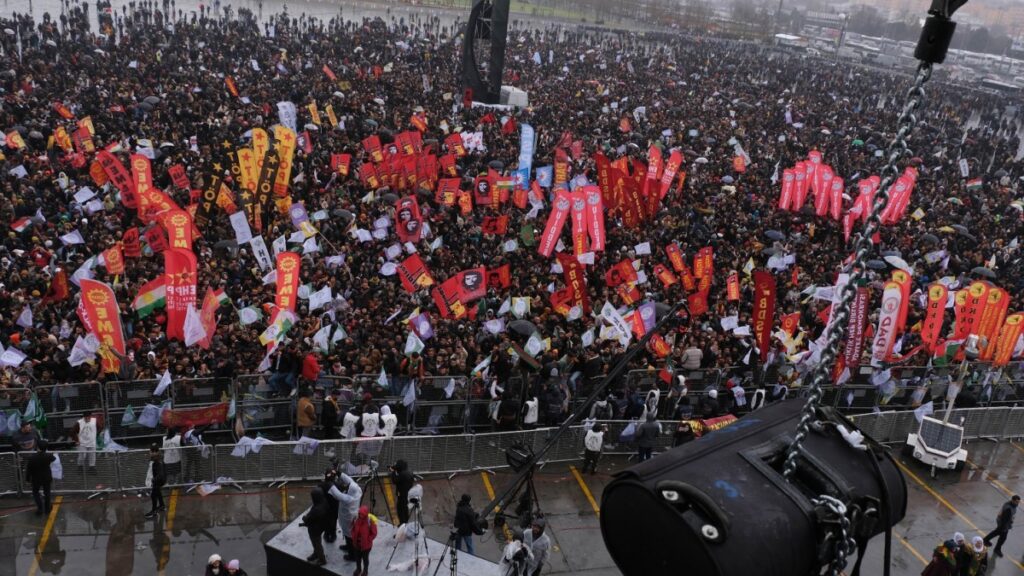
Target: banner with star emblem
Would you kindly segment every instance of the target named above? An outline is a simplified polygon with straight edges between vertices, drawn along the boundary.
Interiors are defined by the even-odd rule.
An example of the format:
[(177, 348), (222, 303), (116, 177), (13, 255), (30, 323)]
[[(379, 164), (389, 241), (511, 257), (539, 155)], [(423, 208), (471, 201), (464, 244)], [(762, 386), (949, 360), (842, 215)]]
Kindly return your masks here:
[(109, 352), (112, 350), (123, 356), (125, 352), (125, 345), (120, 316), (120, 311), (113, 291), (109, 285), (98, 281), (84, 278), (80, 280), (81, 296), (81, 309), (85, 319), (84, 323), (91, 328), (92, 332), (101, 344), (100, 352), (102, 369), (106, 373), (117, 373), (120, 366), (119, 357)]
[(168, 248), (164, 253), (166, 282), (167, 324), (166, 331), (168, 339), (177, 339), (184, 342), (184, 323), (188, 308), (195, 305), (197, 296), (196, 284), (197, 262), (195, 254), (189, 250), (178, 248)]
[(278, 308), (294, 312), (296, 304), (297, 292), (301, 266), (301, 259), (299, 255), (293, 252), (283, 252), (277, 255), (277, 269), (276, 298), (275, 303)]

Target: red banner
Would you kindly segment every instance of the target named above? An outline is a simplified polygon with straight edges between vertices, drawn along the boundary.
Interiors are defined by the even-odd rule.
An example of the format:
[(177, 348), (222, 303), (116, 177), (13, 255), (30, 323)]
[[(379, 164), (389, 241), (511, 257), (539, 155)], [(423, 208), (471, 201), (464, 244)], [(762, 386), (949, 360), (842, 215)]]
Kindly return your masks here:
[(796, 335), (799, 328), (800, 316), (800, 312), (796, 312), (780, 316), (781, 329), (792, 338)]
[(220, 301), (217, 295), (212, 289), (208, 288), (203, 300), (202, 307), (200, 313), (200, 320), (205, 332), (205, 337), (199, 341), (200, 347), (208, 351), (215, 332), (217, 323), (216, 312), (220, 305)]
[(871, 364), (877, 367), (886, 362), (892, 350), (895, 340), (899, 311), (902, 305), (902, 292), (899, 285), (891, 281), (884, 284), (881, 307), (871, 353)]
[(708, 307), (707, 294), (702, 292), (697, 292), (687, 296), (689, 312), (692, 317), (698, 317), (704, 314), (708, 311)]
[(582, 192), (586, 205), (586, 227), (589, 237), (591, 251), (604, 251), (605, 247), (606, 237), (604, 211), (602, 196), (600, 189), (596, 186), (590, 185), (583, 187)]
[(668, 160), (665, 165), (663, 173), (660, 180), (660, 198), (662, 199), (666, 196), (677, 173), (682, 164), (683, 158), (682, 152), (677, 149), (672, 151)]
[(463, 304), (467, 304), (484, 296), (487, 290), (487, 272), (485, 267), (479, 267), (459, 272), (453, 278), (457, 279), (458, 297)]
[(397, 271), (403, 287), (408, 292), (415, 292), (420, 289), (434, 285), (434, 281), (428, 269), (419, 254), (415, 253), (410, 256), (398, 265)]
[(579, 263), (576, 257), (558, 252), (556, 256), (563, 269), (564, 282), (572, 297), (572, 306), (580, 306), (584, 314), (590, 313), (590, 307), (585, 280), (585, 270), (583, 265)]
[(295, 252), (282, 252), (277, 255), (276, 264), (277, 274), (275, 303), (278, 308), (294, 312), (297, 298), (297, 290), (300, 277), (301, 265), (301, 257)]
[(614, 287), (624, 283), (635, 283), (638, 279), (638, 275), (630, 259), (626, 258), (613, 266), (606, 272), (605, 279), (606, 284), (610, 287)]
[(143, 235), (147, 244), (154, 254), (162, 253), (168, 248), (166, 235), (162, 227), (158, 225), (153, 225)]
[(958, 292), (957, 297), (957, 303), (959, 303), (961, 293), (963, 293), (964, 299), (962, 314), (957, 314), (956, 323), (957, 334), (954, 339), (965, 338), (970, 335), (977, 334), (982, 313), (986, 307), (990, 286), (984, 281), (975, 281), (968, 286), (967, 290)]
[(705, 276), (710, 277), (713, 275), (713, 249), (710, 245), (698, 251), (694, 259), (694, 276), (699, 279), (703, 279)]
[(732, 271), (727, 278), (727, 301), (738, 301), (740, 298), (740, 294), (739, 277), (737, 271)]
[(108, 273), (114, 275), (124, 274), (125, 264), (120, 242), (101, 253), (104, 261), (104, 265)]
[(948, 288), (940, 283), (934, 282), (928, 288), (925, 317), (921, 331), (920, 336), (927, 352), (932, 352), (940, 337), (948, 298)]
[(142, 254), (140, 239), (140, 233), (138, 227), (133, 227), (126, 230), (122, 236), (123, 253), (126, 258), (139, 258)]
[(204, 426), (212, 424), (226, 422), (230, 403), (224, 402), (213, 406), (187, 409), (166, 409), (161, 412), (161, 424), (168, 429), (184, 429), (195, 426)]
[(912, 285), (912, 281), (910, 273), (904, 270), (897, 269), (892, 271), (891, 276), (891, 280), (899, 285), (901, 292), (901, 306), (899, 310), (898, 321), (896, 327), (896, 335), (900, 334), (904, 332), (909, 308), (910, 293)]
[(384, 159), (383, 152), (379, 136), (375, 135), (372, 135), (362, 140), (362, 146), (373, 163), (381, 163)]
[(614, 195), (621, 199), (620, 205), (624, 225), (630, 228), (636, 228), (641, 224), (645, 216), (645, 209), (639, 186), (636, 181), (620, 170), (611, 169)]
[(999, 330), (1005, 320), (1010, 298), (1006, 291), (998, 287), (994, 287), (989, 290), (986, 305), (979, 324), (978, 333), (982, 340), (987, 343), (981, 350), (979, 359), (983, 361), (991, 360), (994, 353)]
[(778, 208), (781, 210), (789, 210), (795, 199), (794, 197), (795, 181), (795, 173), (793, 169), (787, 169), (789, 168), (783, 170), (782, 186)]
[(613, 185), (611, 171), (612, 169), (610, 160), (603, 154), (598, 152), (594, 154), (595, 165), (596, 163), (598, 185), (602, 197), (603, 203), (612, 214), (618, 208), (621, 197), (615, 195)]
[(138, 200), (135, 187), (127, 169), (123, 165), (115, 156), (106, 150), (102, 150), (96, 155), (96, 160), (111, 181), (121, 194), (122, 203), (127, 207), (133, 209), (138, 208)]
[(571, 200), (567, 192), (560, 190), (557, 194), (539, 243), (538, 244), (538, 252), (545, 257), (550, 257), (557, 243), (558, 238), (569, 214), (571, 204)]
[(852, 371), (856, 370), (859, 365), (863, 350), (865, 329), (869, 314), (870, 293), (868, 288), (860, 287), (857, 291), (856, 295), (851, 305), (847, 329), (847, 338), (843, 357), (846, 365)]
[(770, 345), (771, 333), (774, 321), (774, 315), (776, 303), (776, 285), (775, 280), (771, 273), (763, 271), (755, 271), (753, 275), (754, 285), (753, 320), (754, 333), (760, 352), (760, 359), (763, 364), (767, 359)]
[(1006, 366), (1009, 362), (1016, 344), (1024, 327), (1024, 314), (1020, 313), (1014, 313), (1007, 317), (1001, 330), (995, 347), (996, 349), (993, 360), (993, 366), (998, 367)]
[(488, 269), (486, 285), (488, 289), (506, 289), (510, 287), (511, 283), (511, 269), (509, 264), (505, 264), (493, 269)]
[[(86, 323), (102, 345), (110, 348), (122, 356), (126, 354), (125, 345), (120, 316), (120, 310), (113, 291), (109, 285), (94, 280), (82, 278), (80, 282), (81, 294), (81, 303), (84, 315), (87, 319)], [(121, 363), (116, 356), (108, 351), (100, 350), (102, 370), (106, 373), (117, 373)]]
[(571, 209), (572, 235), (573, 253), (577, 256), (588, 251), (587, 246), (587, 224), (585, 210), (586, 205), (583, 192), (579, 190), (570, 193)]
[(501, 236), (506, 234), (508, 229), (509, 217), (508, 215), (503, 215), (499, 216), (485, 216), (481, 225), (481, 230), (483, 234)]
[(795, 211), (799, 211), (805, 203), (810, 186), (808, 175), (807, 163), (802, 161), (797, 163), (794, 168), (795, 186), (795, 196), (794, 201), (790, 206), (790, 210)]
[(194, 253), (188, 250), (178, 249), (166, 249), (164, 253), (166, 284), (167, 335), (168, 339), (176, 339), (184, 341), (184, 332), (183, 327), (189, 304), (195, 306), (197, 294), (196, 288), (197, 274), (197, 261)]
[(183, 190), (191, 190), (191, 184), (186, 174), (186, 171), (183, 165), (179, 164), (174, 164), (167, 170), (172, 179), (173, 185)]
[(400, 241), (404, 243), (407, 242), (417, 243), (420, 239), (422, 231), (422, 218), (418, 202), (416, 198), (412, 196), (400, 198), (396, 203), (395, 219), (396, 223), (396, 232)]
[(837, 176), (833, 176), (829, 190), (831, 217), (836, 221), (840, 220), (843, 206), (844, 179)]
[(161, 222), (167, 231), (169, 247), (192, 251), (192, 226), (191, 219), (187, 211), (175, 209), (164, 214), (161, 220)]
[(654, 267), (654, 273), (665, 288), (666, 288), (675, 284), (679, 281), (674, 274), (666, 267), (662, 264), (656, 264)]
[(460, 133), (454, 133), (445, 138), (444, 143), (448, 151), (459, 158), (466, 156), (467, 153)]

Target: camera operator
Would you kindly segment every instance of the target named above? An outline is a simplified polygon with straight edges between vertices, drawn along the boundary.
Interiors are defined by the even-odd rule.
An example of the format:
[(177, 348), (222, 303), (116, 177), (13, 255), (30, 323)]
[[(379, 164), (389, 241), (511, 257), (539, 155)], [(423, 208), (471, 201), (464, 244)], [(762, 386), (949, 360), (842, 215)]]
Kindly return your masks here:
[(312, 489), (310, 494), (312, 503), (310, 511), (303, 517), (300, 525), (306, 527), (309, 538), (313, 548), (313, 554), (306, 559), (320, 567), (327, 563), (321, 539), (330, 521), (328, 517), (329, 513), (328, 503), (330, 499), (325, 497), (321, 487), (317, 486)]
[[(334, 498), (326, 498), (328, 510), (323, 537), (323, 541), (330, 543), (335, 543), (337, 535), (337, 527), (339, 508), (339, 502)], [(337, 477), (337, 471), (335, 467), (331, 467), (326, 469), (323, 481), (318, 484), (324, 494), (328, 494), (330, 490), (335, 484)]]
[(396, 506), (400, 525), (407, 523), (409, 519), (409, 491), (413, 486), (415, 482), (415, 475), (409, 470), (407, 462), (400, 459), (390, 468), (390, 474), (391, 480), (396, 489), (397, 495), (397, 504)]
[(498, 568), (496, 576), (527, 576), (529, 567), (533, 560), (531, 548), (523, 544), (523, 535), (519, 530), (515, 530), (513, 534), (513, 540), (506, 545), (498, 564)]
[(339, 548), (346, 552), (345, 561), (355, 561), (354, 549), (351, 544), (351, 538), (352, 522), (356, 519), (362, 495), (362, 489), (353, 479), (346, 474), (340, 472), (334, 484), (329, 490), (329, 495), (339, 502), (338, 519), (345, 541)]
[(484, 533), (478, 527), (477, 515), (471, 504), (471, 496), (463, 493), (456, 509), (454, 521), (454, 526), (456, 533), (455, 546), (456, 550), (462, 550), (462, 545), (465, 544), (465, 551), (472, 555), (475, 555), (475, 550), (472, 535)]

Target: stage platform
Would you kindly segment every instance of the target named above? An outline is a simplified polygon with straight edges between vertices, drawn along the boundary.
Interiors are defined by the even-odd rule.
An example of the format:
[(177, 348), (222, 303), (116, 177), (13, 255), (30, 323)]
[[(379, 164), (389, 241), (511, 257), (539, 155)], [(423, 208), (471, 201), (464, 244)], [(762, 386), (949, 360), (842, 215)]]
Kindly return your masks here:
[[(299, 525), (306, 510), (264, 545), (267, 561), (267, 576), (349, 576), (355, 571), (355, 563), (343, 560), (344, 552), (338, 548), (341, 538), (335, 543), (323, 543), (328, 564), (318, 568), (305, 560), (313, 551), (306, 528)], [(389, 523), (378, 520), (378, 533), (370, 559), (370, 574), (379, 575), (389, 573), (414, 575), (411, 562), (415, 554), (413, 541), (401, 542), (395, 550), (395, 527)], [(459, 576), (482, 576), (496, 574), (497, 564), (460, 551), (457, 564)], [(428, 556), (430, 560), (429, 568), (424, 569), (424, 563), (421, 559), (420, 576), (433, 574), (439, 560), (445, 565), (438, 571), (439, 575), (449, 576), (450, 553), (444, 552), (444, 558), (440, 559), (446, 543), (427, 538), (426, 553), (421, 552), (420, 556)], [(404, 572), (395, 572), (395, 565), (406, 565), (410, 568)], [(391, 557), (391, 570), (387, 569)]]

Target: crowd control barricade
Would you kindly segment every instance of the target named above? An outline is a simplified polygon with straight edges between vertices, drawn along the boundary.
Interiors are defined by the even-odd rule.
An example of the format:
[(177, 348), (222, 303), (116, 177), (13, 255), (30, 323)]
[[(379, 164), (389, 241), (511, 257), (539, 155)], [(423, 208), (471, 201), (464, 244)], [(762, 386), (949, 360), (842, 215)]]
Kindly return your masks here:
[(405, 460), (409, 465), (410, 469), (420, 473), (425, 470), (442, 473), (452, 473), (472, 470), (474, 467), (475, 447), (480, 435), (449, 435), (445, 436), (426, 437), (418, 436), (395, 437), (390, 440), (389, 453), (390, 459), (385, 463), (389, 465), (400, 459)]
[(22, 482), (23, 478), (22, 467), (15, 453), (9, 452), (7, 453), (0, 453), (0, 496), (19, 493), (22, 491)]
[(172, 394), (175, 406), (198, 406), (215, 404), (229, 400), (232, 388), (231, 379), (207, 377), (199, 378), (183, 378), (174, 380), (172, 386), (173, 390)]
[[(120, 491), (122, 487), (117, 460), (117, 452), (96, 451), (92, 452), (76, 451), (51, 451), (60, 461), (61, 478), (54, 477), (52, 492), (58, 494), (86, 494), (91, 495), (99, 493)], [(19, 454), (19, 458), (28, 458), (26, 454)], [(23, 468), (24, 462), (19, 462), (19, 468)]]
[(155, 379), (144, 379), (146, 380), (111, 381), (104, 384), (104, 388), (107, 410), (105, 424), (110, 431), (112, 439), (120, 441), (156, 439), (163, 434), (161, 427), (149, 428), (138, 424), (124, 423), (124, 417), (129, 406), (137, 419), (141, 415), (147, 404), (159, 406), (171, 399), (173, 385), (156, 397), (153, 393), (157, 387), (159, 381)]
[(51, 443), (62, 444), (71, 442), (74, 426), (86, 413), (94, 413), (98, 418), (106, 415), (105, 401), (101, 384), (93, 382), (36, 386), (34, 389), (47, 416), (47, 427), (40, 430), (41, 435)]

